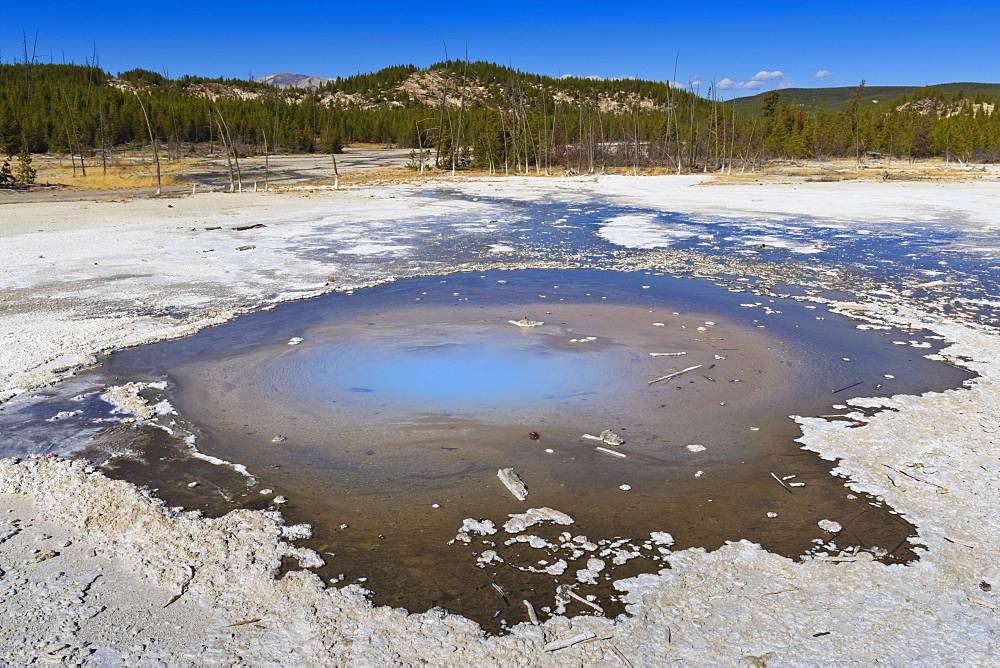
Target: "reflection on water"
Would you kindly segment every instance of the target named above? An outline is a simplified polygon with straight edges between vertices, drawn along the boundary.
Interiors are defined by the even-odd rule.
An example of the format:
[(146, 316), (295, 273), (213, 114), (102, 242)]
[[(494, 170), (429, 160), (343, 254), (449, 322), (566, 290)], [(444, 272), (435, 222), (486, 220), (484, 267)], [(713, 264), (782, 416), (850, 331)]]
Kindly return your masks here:
[(598, 356), (548, 350), (526, 336), (521, 341), (499, 341), (495, 339), (429, 345), (376, 348), (362, 344), (346, 359), (332, 360), (323, 370), (322, 379), (331, 389), (372, 392), (377, 398), (429, 409), (446, 407), (462, 413), (476, 406), (502, 407), (555, 399), (568, 395), (593, 394), (604, 385), (600, 382), (606, 366)]

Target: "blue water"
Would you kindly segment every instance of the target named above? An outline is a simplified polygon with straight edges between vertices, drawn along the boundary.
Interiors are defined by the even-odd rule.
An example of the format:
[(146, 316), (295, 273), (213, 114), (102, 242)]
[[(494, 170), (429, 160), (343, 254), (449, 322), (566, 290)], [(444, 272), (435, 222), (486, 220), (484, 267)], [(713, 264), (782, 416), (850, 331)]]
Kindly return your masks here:
[[(648, 248), (674, 249), (753, 263), (773, 262), (794, 273), (796, 264), (801, 265), (795, 283), (838, 287), (849, 297), (874, 289), (875, 284), (919, 299), (928, 311), (952, 312), (957, 304), (968, 304), (979, 321), (996, 325), (1000, 310), (982, 301), (985, 295), (1000, 294), (1000, 275), (997, 271), (1000, 234), (956, 221), (886, 221), (861, 224), (807, 217), (772, 220), (748, 217), (714, 218), (621, 205), (601, 200), (569, 203), (548, 199), (525, 201), (506, 198), (472, 197), (452, 191), (433, 189), (422, 194), (445, 199), (470, 200), (489, 207), (482, 213), (464, 210), (423, 220), (417, 218), (395, 227), (392, 243), (409, 245), (404, 254), (350, 255), (354, 271), (361, 276), (388, 271), (402, 273), (454, 262), (545, 259), (600, 263), (642, 252), (621, 246), (602, 236), (602, 230), (611, 220), (624, 216), (642, 217), (652, 239)], [(357, 241), (330, 238), (339, 228), (333, 224), (303, 241), (308, 258), (343, 260), (341, 252)], [(927, 294), (919, 284), (939, 280), (947, 281)], [(490, 252), (496, 244), (512, 249), (504, 253)], [(836, 269), (836, 275), (822, 272)]]
[(542, 349), (527, 340), (520, 344), (510, 343), (498, 346), (491, 342), (434, 345), (392, 350), (365, 348), (343, 353), (322, 368), (323, 372), (312, 377), (336, 391), (372, 392), (373, 398), (405, 402), (416, 408), (469, 408), (478, 404), (498, 408), (512, 407), (527, 402), (552, 401), (583, 393), (596, 393), (604, 366), (591, 355), (560, 353)]

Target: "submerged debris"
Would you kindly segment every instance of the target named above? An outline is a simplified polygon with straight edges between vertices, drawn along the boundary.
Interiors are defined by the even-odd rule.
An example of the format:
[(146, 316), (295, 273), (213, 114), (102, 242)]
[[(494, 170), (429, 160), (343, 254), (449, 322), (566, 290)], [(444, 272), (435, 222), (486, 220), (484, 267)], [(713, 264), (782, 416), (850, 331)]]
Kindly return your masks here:
[[(509, 515), (510, 519), (503, 526), (504, 530), (509, 533), (519, 533), (527, 528), (543, 522), (548, 521), (562, 525), (569, 525), (574, 523), (573, 518), (562, 512), (546, 507), (541, 508), (533, 508), (528, 510), (524, 513)], [(485, 521), (492, 527), (493, 523), (488, 520)], [(490, 533), (495, 533), (495, 529), (489, 532)], [(465, 524), (462, 525), (464, 530)]]
[(508, 321), (509, 323), (517, 326), (523, 328), (529, 329), (535, 327), (544, 325), (544, 322), (531, 320), (529, 317), (525, 316), (518, 320), (512, 320)]
[(520, 501), (524, 501), (528, 495), (528, 490), (522, 479), (514, 472), (512, 468), (504, 468), (498, 470), (497, 476), (507, 489)]
[(483, 519), (465, 518), (455, 538), (448, 542), (451, 544), (457, 541), (467, 544), (471, 542), (471, 534), (487, 535), (491, 535), (497, 532), (495, 525), (491, 520)]
[(622, 437), (614, 432), (609, 428), (601, 432), (599, 436), (595, 436), (591, 434), (583, 434), (581, 438), (600, 441), (609, 445), (618, 446), (622, 445), (625, 441)]
[(660, 377), (648, 382), (649, 385), (665, 380), (668, 380), (681, 375), (685, 373), (702, 367), (704, 365), (695, 365), (667, 375)]

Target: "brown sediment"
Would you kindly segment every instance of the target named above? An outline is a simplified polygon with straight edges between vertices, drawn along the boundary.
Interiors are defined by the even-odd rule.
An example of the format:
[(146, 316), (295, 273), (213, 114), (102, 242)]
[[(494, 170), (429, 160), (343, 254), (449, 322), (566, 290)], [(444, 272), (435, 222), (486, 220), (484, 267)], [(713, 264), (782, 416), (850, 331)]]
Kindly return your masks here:
[[(314, 538), (303, 543), (323, 555), (327, 565), (318, 571), (331, 582), (364, 582), (374, 602), (416, 611), (440, 607), (462, 614), (495, 631), (528, 618), (525, 607), (497, 608), (493, 580), (543, 609), (586, 562), (572, 563), (563, 578), (520, 571), (560, 557), (522, 544), (504, 545), (505, 535), (475, 538), (470, 545), (448, 545), (465, 518), (489, 518), (499, 526), (510, 515), (531, 507), (559, 508), (577, 520), (570, 532), (607, 543), (622, 537), (638, 545), (654, 531), (671, 532), (680, 547), (716, 548), (731, 540), (750, 539), (779, 554), (797, 556), (809, 552), (824, 535), (815, 523), (827, 517), (845, 524), (845, 541), (863, 548), (883, 547), (892, 562), (915, 558), (906, 541), (914, 529), (863, 495), (850, 494), (822, 461), (797, 449), (798, 427), (788, 418), (789, 412), (810, 413), (832, 402), (827, 390), (814, 387), (818, 353), (729, 317), (619, 304), (562, 291), (572, 301), (482, 306), (477, 300), (443, 306), (430, 304), (328, 319), (302, 327), (298, 344), (262, 342), (202, 350), (167, 370), (177, 388), (170, 399), (183, 417), (200, 430), (199, 449), (245, 465), (261, 479), (259, 486), (233, 499), (245, 507), (264, 508), (275, 494), (290, 500), (279, 507), (290, 522), (314, 524)], [(455, 346), (475, 341), (498, 345), (510, 339), (530, 341), (550, 354), (591, 356), (605, 371), (601, 379), (581, 378), (582, 392), (561, 401), (514, 402), (494, 409), (475, 404), (428, 406), (314, 385), (313, 367), (328, 365), (334, 376), (343, 370), (323, 357), (332, 349), (349, 358), (356, 347), (391, 356), (428, 341)], [(610, 615), (624, 611), (610, 582), (663, 567), (662, 555), (647, 548), (642, 557), (605, 570), (597, 584), (586, 586)], [(528, 500), (516, 502), (496, 479), (498, 468), (513, 467), (529, 486)], [(610, 425), (626, 439), (612, 459), (582, 434), (598, 434)], [(547, 322), (524, 332), (508, 323), (525, 311)], [(480, 568), (476, 558), (488, 548), (497, 551), (507, 563)], [(695, 366), (696, 371), (651, 386), (648, 382), (667, 371)], [(553, 543), (563, 527), (538, 529), (534, 534)], [(795, 484), (792, 495), (772, 480), (773, 471)]]

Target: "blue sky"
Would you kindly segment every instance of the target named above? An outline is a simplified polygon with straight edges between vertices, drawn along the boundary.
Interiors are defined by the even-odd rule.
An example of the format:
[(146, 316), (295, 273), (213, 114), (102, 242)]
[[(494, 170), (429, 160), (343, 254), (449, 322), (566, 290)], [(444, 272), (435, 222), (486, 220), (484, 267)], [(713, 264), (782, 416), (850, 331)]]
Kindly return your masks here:
[(856, 86), (863, 78), (871, 85), (924, 85), (957, 81), (1000, 82), (1000, 60), (995, 35), (1000, 27), (1000, 2), (975, 0), (951, 3), (889, 0), (866, 2), (798, 2), (666, 1), (490, 2), (278, 2), (242, 1), (149, 3), (156, 9), (114, 0), (89, 6), (76, 2), (42, 2), (5, 4), (0, 22), (0, 60), (7, 64), (22, 57), (22, 31), (27, 34), (30, 52), (37, 31), (37, 56), (40, 61), (84, 63), (96, 46), (102, 68), (114, 72), (140, 67), (177, 76), (185, 74), (247, 78), (282, 71), (331, 77), (351, 75), (405, 62), (425, 67), (448, 56), (462, 58), (467, 44), (470, 59), (510, 64), (523, 71), (545, 74), (673, 80), (676, 58), (678, 82), (694, 82), (704, 94), (714, 80), (721, 96), (744, 95), (782, 87)]

